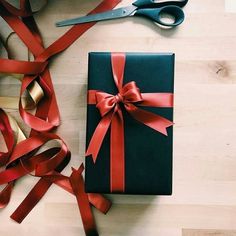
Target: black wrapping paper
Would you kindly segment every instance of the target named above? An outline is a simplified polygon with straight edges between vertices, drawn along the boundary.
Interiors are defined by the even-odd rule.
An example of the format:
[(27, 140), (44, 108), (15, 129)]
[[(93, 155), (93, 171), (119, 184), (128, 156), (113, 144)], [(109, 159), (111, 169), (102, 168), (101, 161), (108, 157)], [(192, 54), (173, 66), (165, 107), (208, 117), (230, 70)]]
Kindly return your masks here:
[[(172, 157), (173, 127), (168, 127), (168, 137), (140, 123), (133, 118), (123, 109), (125, 137), (125, 194), (171, 195), (172, 191)], [(157, 53), (126, 53), (126, 61), (124, 77), (124, 84), (131, 81), (135, 81), (142, 93), (174, 93), (174, 54), (170, 53), (161, 54)], [(108, 131), (101, 148), (95, 165), (91, 156), (86, 157), (85, 180), (85, 184), (86, 192), (101, 193), (110, 193), (110, 133)], [(104, 53), (95, 52), (89, 54), (88, 90), (99, 90), (113, 94), (117, 94), (117, 89), (114, 82), (111, 64), (111, 53)], [(95, 129), (101, 118), (100, 114), (95, 105), (87, 105), (87, 123), (86, 146), (87, 147)], [(173, 121), (173, 108), (161, 108), (141, 107), (145, 109)]]

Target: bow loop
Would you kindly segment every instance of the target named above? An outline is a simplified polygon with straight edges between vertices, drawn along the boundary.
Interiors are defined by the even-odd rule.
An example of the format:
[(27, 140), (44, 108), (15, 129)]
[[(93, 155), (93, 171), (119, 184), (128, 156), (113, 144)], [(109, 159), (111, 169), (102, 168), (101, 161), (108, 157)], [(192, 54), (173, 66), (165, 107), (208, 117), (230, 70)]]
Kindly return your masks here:
[(101, 91), (97, 92), (96, 91), (95, 97), (96, 95), (96, 106), (100, 113), (102, 117), (106, 115), (108, 112), (114, 108), (117, 102), (116, 101), (116, 97), (113, 95), (103, 92), (99, 92)]

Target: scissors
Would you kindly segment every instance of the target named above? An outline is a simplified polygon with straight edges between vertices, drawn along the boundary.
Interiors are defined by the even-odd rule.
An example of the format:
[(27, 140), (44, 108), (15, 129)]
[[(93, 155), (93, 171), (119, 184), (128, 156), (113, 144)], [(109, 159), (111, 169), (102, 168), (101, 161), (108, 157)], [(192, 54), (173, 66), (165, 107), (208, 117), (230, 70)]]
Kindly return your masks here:
[[(95, 14), (85, 16), (77, 18), (62, 21), (56, 23), (56, 26), (59, 27), (85, 23), (91, 22), (108, 20), (122, 18), (132, 16), (142, 16), (148, 18), (161, 26), (170, 27), (170, 28), (175, 27), (181, 24), (184, 20), (184, 13), (181, 7), (183, 7), (187, 4), (188, 0), (175, 0), (171, 1), (155, 0), (138, 0), (133, 2), (131, 6), (124, 7), (113, 10)], [(174, 22), (168, 22), (164, 21), (164, 15), (170, 15), (174, 20)]]

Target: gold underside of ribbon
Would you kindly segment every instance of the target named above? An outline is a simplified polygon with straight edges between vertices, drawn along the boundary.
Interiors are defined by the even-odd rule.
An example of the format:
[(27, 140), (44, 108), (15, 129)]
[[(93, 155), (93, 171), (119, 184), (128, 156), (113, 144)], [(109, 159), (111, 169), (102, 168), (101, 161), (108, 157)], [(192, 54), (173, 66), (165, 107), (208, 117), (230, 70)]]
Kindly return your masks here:
[(18, 109), (19, 103), (19, 97), (0, 97), (0, 107), (4, 109)]
[(26, 139), (26, 136), (25, 135), (19, 126), (15, 119), (15, 117), (14, 119), (11, 115), (7, 114), (9, 121), (11, 127), (13, 131), (15, 140), (15, 144), (17, 144), (22, 141)]
[[(27, 90), (34, 104), (26, 103), (25, 106), (26, 109), (30, 109), (32, 108), (32, 109), (36, 107), (36, 106), (39, 102), (44, 96), (44, 92), (40, 85), (39, 85), (37, 81), (33, 81), (30, 85)], [(33, 105), (33, 107), (30, 108), (30, 105)], [(29, 105), (29, 108), (26, 106)]]
[[(40, 85), (39, 85), (37, 81), (33, 81), (29, 86), (27, 89), (27, 91), (22, 98), (22, 104), (24, 109), (30, 110), (35, 108), (39, 102), (44, 96), (44, 92)], [(18, 109), (19, 98), (17, 97), (0, 97), (0, 107), (7, 109)], [(23, 77), (22, 75), (12, 74), (11, 74), (14, 78), (20, 81), (22, 81)], [(2, 75), (4, 74), (0, 74), (0, 76)]]

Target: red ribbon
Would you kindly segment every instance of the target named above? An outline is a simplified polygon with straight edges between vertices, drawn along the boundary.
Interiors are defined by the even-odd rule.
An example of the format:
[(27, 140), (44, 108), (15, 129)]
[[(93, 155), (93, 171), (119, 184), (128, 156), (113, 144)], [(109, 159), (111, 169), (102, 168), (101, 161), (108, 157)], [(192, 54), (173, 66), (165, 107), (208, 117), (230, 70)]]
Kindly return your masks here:
[[(0, 128), (9, 151), (0, 153), (0, 158), (1, 166), (6, 166), (6, 170), (1, 172), (0, 173), (0, 185), (7, 184), (0, 194), (0, 207), (3, 208), (9, 203), (11, 193), (15, 181), (28, 174), (38, 177), (42, 177), (40, 181), (33, 188), (25, 199), (10, 217), (19, 223), (21, 223), (31, 210), (45, 194), (47, 190), (53, 183), (76, 196), (80, 210), (83, 223), (85, 229), (86, 235), (95, 235), (90, 232), (96, 232), (95, 222), (91, 211), (90, 204), (94, 206), (99, 210), (104, 213), (108, 211), (111, 205), (110, 201), (106, 200), (101, 194), (86, 194), (84, 190), (84, 183), (82, 173), (84, 169), (82, 164), (78, 170), (73, 169), (70, 178), (59, 173), (68, 163), (70, 159), (70, 153), (65, 143), (56, 134), (50, 133), (42, 133), (29, 138), (21, 142), (14, 147), (14, 136), (9, 121), (8, 117), (4, 111), (0, 109)], [(38, 154), (34, 154), (36, 149), (37, 150), (51, 140), (59, 140), (62, 141), (61, 148), (57, 147), (50, 148)], [(35, 175), (30, 173), (35, 170)]]
[(111, 58), (113, 75), (114, 81), (118, 91), (117, 95), (113, 95), (102, 91), (92, 90), (88, 90), (88, 104), (93, 105), (94, 103), (99, 110), (102, 117), (93, 134), (86, 152), (86, 156), (92, 155), (95, 164), (97, 157), (105, 136), (108, 131), (109, 127), (111, 127), (110, 143), (110, 192), (125, 192), (125, 160), (124, 149), (125, 151), (124, 142), (124, 120), (120, 103), (123, 103), (125, 110), (136, 120), (164, 135), (167, 135), (167, 128), (174, 124), (170, 121), (163, 117), (139, 108), (139, 106), (164, 107), (173, 107), (173, 93), (141, 93), (135, 82), (131, 81), (123, 86), (125, 62), (126, 57), (124, 53), (112, 53)]
[[(61, 52), (67, 48), (84, 33), (97, 22), (93, 22), (74, 26), (66, 33), (47, 48), (45, 50), (42, 44), (42, 40), (31, 12), (29, 9), (25, 15), (25, 10), (29, 8), (29, 4), (28, 0), (21, 0), (22, 11), (26, 17), (23, 17), (23, 21), (19, 19), (18, 15), (22, 13), (16, 14), (17, 9), (13, 10), (15, 7), (7, 8), (5, 7), (7, 3), (3, 0), (0, 1), (0, 14), (1, 16), (17, 34), (35, 57), (35, 61), (30, 63), (28, 62), (21, 62), (4, 59), (0, 59), (0, 71), (11, 73), (20, 73), (24, 72), (25, 76), (24, 76), (20, 95), (22, 95), (34, 80), (37, 80), (47, 94), (46, 99), (38, 105), (36, 114), (34, 115), (26, 111), (23, 107), (20, 98), (19, 109), (20, 113), (25, 123), (27, 124), (35, 130), (40, 131), (49, 131), (60, 124), (60, 120), (59, 111), (49, 71), (47, 67), (48, 61), (51, 57)], [(115, 7), (121, 0), (105, 0), (92, 11), (88, 14), (92, 14), (109, 10)], [(23, 22), (30, 22), (31, 29)], [(5, 2), (6, 3), (1, 5), (1, 2)], [(38, 72), (36, 74), (32, 72)]]
[[(83, 166), (76, 170), (74, 168), (70, 177), (65, 176), (60, 173), (68, 163), (70, 159), (70, 153), (66, 145), (60, 137), (55, 134), (48, 132), (60, 125), (60, 116), (55, 94), (48, 66), (49, 59), (67, 48), (97, 22), (74, 26), (45, 50), (43, 45), (43, 41), (34, 18), (30, 5), (29, 0), (20, 0), (20, 9), (16, 8), (4, 0), (0, 0), (0, 15), (16, 33), (34, 57), (34, 61), (31, 62), (0, 58), (0, 72), (9, 73), (17, 73), (24, 74), (20, 92), (19, 111), (24, 122), (32, 128), (29, 138), (15, 145), (14, 135), (7, 116), (3, 110), (0, 110), (0, 129), (3, 135), (8, 151), (0, 153), (0, 165), (5, 166), (6, 170), (0, 173), (0, 184), (7, 184), (0, 194), (0, 207), (3, 208), (9, 203), (11, 194), (15, 181), (23, 176), (28, 174), (41, 178), (24, 200), (12, 215), (11, 218), (20, 223), (34, 207), (47, 191), (50, 186), (54, 183), (76, 196), (82, 219), (86, 235), (98, 235), (91, 210), (90, 205), (91, 204), (104, 213), (108, 211), (111, 205), (110, 201), (106, 200), (102, 195), (96, 194), (86, 194), (84, 191), (84, 185), (82, 176)], [(37, 106), (36, 113), (32, 114), (23, 107), (21, 97), (34, 81), (37, 81), (44, 93), (44, 97)], [(121, 0), (103, 0), (90, 14), (111, 10), (116, 6)], [(60, 148), (51, 148), (41, 153), (37, 154), (38, 149), (52, 139), (60, 140), (61, 144)], [(35, 174), (30, 174), (34, 170)]]

